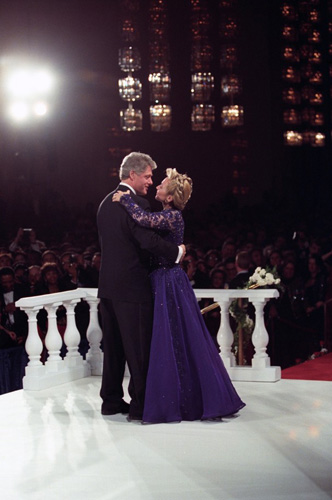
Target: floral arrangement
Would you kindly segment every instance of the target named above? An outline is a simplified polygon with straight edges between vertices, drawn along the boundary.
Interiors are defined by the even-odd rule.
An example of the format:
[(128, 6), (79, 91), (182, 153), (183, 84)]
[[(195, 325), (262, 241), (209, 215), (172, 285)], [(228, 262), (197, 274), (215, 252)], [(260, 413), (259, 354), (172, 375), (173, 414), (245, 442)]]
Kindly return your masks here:
[(260, 287), (267, 287), (274, 286), (278, 288), (280, 287), (280, 279), (277, 273), (276, 268), (271, 269), (267, 267), (265, 270), (265, 268), (257, 267), (254, 272), (252, 276), (250, 276), (249, 280), (245, 288), (252, 289)]
[[(248, 302), (246, 299), (236, 299), (231, 302), (229, 309), (229, 314), (233, 317), (237, 324), (236, 330), (234, 333), (233, 351), (239, 362), (239, 344), (240, 340), (239, 336), (242, 331), (241, 340), (243, 351), (246, 351), (252, 333), (254, 328), (254, 322), (249, 316), (247, 312)], [(241, 361), (245, 362), (245, 358)]]
[[(234, 336), (233, 350), (236, 356), (238, 356), (239, 348), (239, 332), (241, 329), (242, 337), (243, 350), (245, 351), (249, 343), (254, 327), (254, 323), (247, 313), (248, 305), (248, 299), (236, 299), (230, 304), (229, 313), (234, 318), (237, 323), (237, 327)], [(267, 267), (265, 268), (257, 267), (247, 283), (244, 288), (247, 289), (274, 287), (282, 289), (281, 281), (277, 273), (276, 268), (271, 269)]]

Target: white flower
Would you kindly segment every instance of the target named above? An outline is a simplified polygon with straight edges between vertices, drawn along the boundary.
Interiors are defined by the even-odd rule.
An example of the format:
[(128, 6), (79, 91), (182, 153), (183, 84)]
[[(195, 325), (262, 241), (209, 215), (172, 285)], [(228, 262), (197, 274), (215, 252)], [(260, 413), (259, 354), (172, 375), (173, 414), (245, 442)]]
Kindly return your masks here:
[(281, 281), (278, 277), (277, 273), (275, 269), (257, 267), (252, 275), (249, 279), (247, 287), (252, 288), (262, 287), (274, 285), (279, 285)]
[(257, 279), (257, 285), (260, 286), (265, 286), (265, 284), (266, 284), (264, 279), (260, 277)]
[(272, 285), (274, 282), (274, 278), (272, 274), (268, 272), (265, 276), (265, 280), (267, 285)]

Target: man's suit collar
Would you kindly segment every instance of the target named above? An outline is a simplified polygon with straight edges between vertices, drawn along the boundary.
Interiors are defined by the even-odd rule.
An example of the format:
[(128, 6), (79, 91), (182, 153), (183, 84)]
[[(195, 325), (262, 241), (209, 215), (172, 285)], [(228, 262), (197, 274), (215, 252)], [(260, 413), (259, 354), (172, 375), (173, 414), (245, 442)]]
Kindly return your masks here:
[(120, 182), (119, 187), (122, 186), (123, 186), (130, 189), (132, 193), (136, 195), (137, 194), (133, 187), (124, 182)]

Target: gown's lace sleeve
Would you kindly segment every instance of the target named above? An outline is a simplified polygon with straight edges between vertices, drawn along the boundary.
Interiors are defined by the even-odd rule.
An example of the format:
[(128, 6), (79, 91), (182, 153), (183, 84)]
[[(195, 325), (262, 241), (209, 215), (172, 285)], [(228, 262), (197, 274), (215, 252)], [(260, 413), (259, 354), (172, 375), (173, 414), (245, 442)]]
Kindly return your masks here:
[(181, 216), (180, 212), (177, 210), (165, 210), (161, 212), (155, 212), (151, 213), (145, 211), (140, 207), (132, 200), (131, 196), (126, 194), (121, 197), (120, 202), (126, 209), (131, 217), (141, 226), (146, 227), (158, 229), (171, 231), (176, 228), (176, 224)]

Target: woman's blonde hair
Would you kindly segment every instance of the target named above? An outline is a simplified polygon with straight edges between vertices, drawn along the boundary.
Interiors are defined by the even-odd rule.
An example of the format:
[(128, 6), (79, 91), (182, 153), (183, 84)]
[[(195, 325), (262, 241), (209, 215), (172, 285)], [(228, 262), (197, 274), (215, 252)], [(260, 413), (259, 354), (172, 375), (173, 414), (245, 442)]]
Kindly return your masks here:
[(180, 210), (184, 209), (186, 204), (191, 196), (193, 187), (192, 179), (185, 174), (178, 173), (176, 169), (169, 168), (166, 170), (166, 174), (169, 180), (167, 187), (168, 194), (173, 197), (173, 203), (176, 208)]

